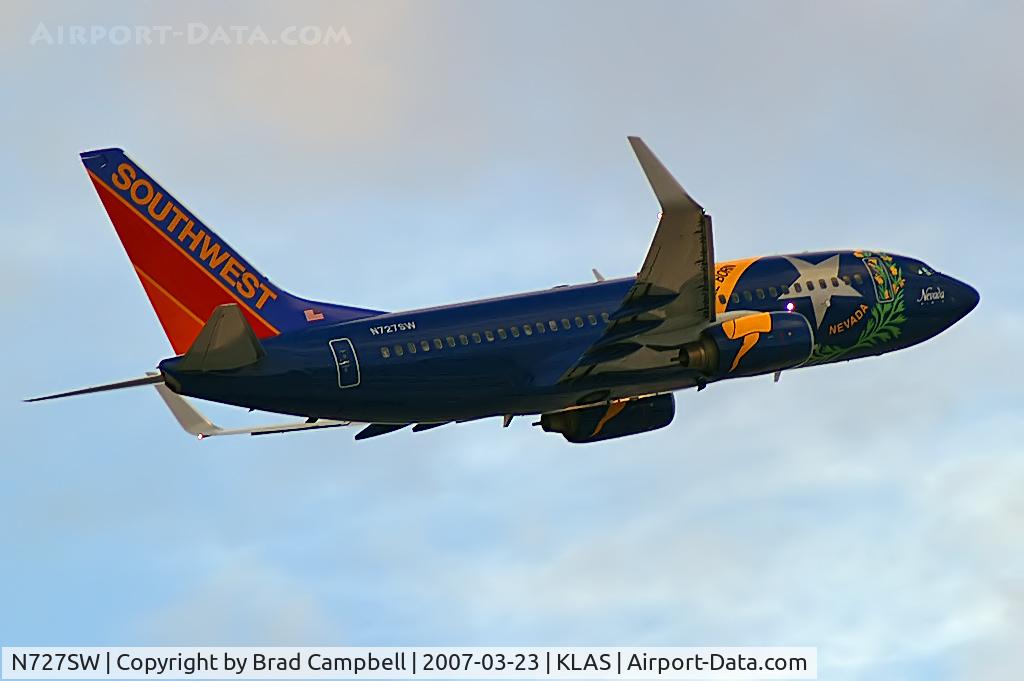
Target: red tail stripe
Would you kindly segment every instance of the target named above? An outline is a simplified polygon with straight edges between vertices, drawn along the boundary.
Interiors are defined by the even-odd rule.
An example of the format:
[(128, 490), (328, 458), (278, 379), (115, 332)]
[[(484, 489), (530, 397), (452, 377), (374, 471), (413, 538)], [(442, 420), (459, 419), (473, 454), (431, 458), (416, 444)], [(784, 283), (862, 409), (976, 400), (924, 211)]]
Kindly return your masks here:
[(198, 335), (204, 323), (200, 320), (178, 300), (173, 297), (140, 269), (136, 267), (136, 271), (172, 347), (176, 354), (184, 354)]
[[(186, 254), (179, 244), (123, 198), (107, 186), (90, 170), (90, 176), (118, 234), (133, 264), (154, 281), (178, 282), (197, 271), (206, 276), (198, 278), (189, 277), (189, 286), (175, 287), (175, 295), (171, 296), (163, 285), (164, 292), (194, 317), (207, 320), (217, 304), (236, 301), (260, 338), (278, 335), (280, 331), (256, 313), (210, 272)], [(181, 258), (189, 263), (192, 268), (181, 268)], [(167, 256), (168, 247), (177, 254), (176, 258)], [(146, 227), (138, 226), (137, 221), (141, 221)], [(172, 346), (179, 343), (172, 339)]]

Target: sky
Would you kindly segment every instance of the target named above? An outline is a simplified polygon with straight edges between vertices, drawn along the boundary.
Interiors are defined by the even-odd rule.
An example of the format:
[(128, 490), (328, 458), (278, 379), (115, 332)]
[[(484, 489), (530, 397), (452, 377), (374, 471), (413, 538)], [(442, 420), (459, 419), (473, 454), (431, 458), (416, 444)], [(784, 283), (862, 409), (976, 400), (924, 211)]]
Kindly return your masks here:
[[(4, 3), (0, 9), (0, 119), (5, 135), (0, 283), (3, 288), (0, 485), (0, 643), (7, 645), (817, 645), (822, 680), (1016, 679), (1024, 632), (1024, 374), (1017, 352), (1024, 329), (1020, 272), (1024, 121), (1020, 2), (426, 3)], [(355, 442), (339, 431), (196, 442), (180, 431), (153, 391), (138, 389), (29, 406), (25, 397), (140, 375), (172, 352), (76, 155), (82, 150), (119, 145), (276, 283), (309, 298), (394, 311), (586, 281), (593, 266), (609, 277), (635, 274), (653, 235), (658, 208), (624, 138), (640, 134), (714, 219), (717, 257), (863, 247), (911, 255), (978, 288), (982, 304), (963, 321), (921, 346), (877, 358), (719, 384), (678, 395), (675, 423), (652, 434), (577, 447), (518, 418), (507, 431), (495, 420)], [(32, 43), (39, 26), (189, 26), (257, 26), (274, 36), (287, 26), (345, 27), (346, 40), (330, 45)], [(224, 425), (253, 422), (249, 414), (203, 404)]]

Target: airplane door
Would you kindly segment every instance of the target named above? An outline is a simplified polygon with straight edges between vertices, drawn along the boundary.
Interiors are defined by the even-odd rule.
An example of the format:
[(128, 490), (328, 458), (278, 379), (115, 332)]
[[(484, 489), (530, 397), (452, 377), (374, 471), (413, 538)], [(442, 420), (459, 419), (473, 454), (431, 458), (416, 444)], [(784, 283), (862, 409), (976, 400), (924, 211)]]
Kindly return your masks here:
[(329, 343), (337, 368), (339, 387), (343, 389), (357, 386), (360, 382), (360, 372), (357, 357), (353, 345), (348, 338), (331, 340)]

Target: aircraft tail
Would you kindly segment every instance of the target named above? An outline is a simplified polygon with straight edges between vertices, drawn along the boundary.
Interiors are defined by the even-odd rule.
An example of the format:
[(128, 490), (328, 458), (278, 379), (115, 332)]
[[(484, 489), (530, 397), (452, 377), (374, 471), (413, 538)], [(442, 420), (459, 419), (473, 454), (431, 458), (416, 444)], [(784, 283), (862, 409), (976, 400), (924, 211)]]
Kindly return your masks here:
[(258, 338), (265, 338), (319, 324), (328, 324), (381, 314), (374, 310), (323, 303), (296, 297), (275, 285), (147, 174), (120, 149), (112, 148), (83, 152), (81, 157), (87, 171), (175, 352), (181, 355), (189, 348), (218, 305), (236, 303)]

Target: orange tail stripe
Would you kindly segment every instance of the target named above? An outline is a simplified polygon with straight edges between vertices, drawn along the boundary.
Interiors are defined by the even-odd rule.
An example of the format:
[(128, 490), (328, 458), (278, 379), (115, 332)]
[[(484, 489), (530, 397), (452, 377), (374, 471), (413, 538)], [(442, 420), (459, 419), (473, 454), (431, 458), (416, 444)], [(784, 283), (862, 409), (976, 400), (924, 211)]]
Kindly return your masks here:
[[(115, 229), (133, 264), (147, 275), (152, 282), (162, 282), (163, 294), (188, 311), (194, 319), (207, 320), (217, 305), (229, 302), (237, 303), (258, 336), (262, 338), (278, 335), (279, 331), (254, 311), (212, 273), (187, 255), (179, 244), (90, 172), (94, 184)], [(172, 342), (176, 349), (184, 342), (186, 350), (195, 336), (185, 339), (189, 334), (185, 325), (175, 322), (171, 325), (176, 330)], [(158, 308), (158, 315), (164, 324), (162, 313)], [(148, 288), (147, 293), (153, 301), (153, 295)]]

